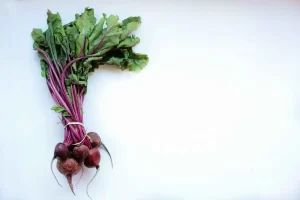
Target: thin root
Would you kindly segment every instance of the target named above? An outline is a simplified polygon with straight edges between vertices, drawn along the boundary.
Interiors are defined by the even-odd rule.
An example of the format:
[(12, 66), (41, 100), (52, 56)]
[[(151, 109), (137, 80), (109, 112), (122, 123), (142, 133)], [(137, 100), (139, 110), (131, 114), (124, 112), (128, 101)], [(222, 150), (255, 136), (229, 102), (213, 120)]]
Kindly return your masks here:
[(101, 146), (102, 145), (105, 151), (106, 151), (110, 158), (112, 167), (113, 169), (113, 161), (110, 153), (104, 144), (102, 142)]
[(62, 186), (59, 182), (57, 178), (54, 173), (52, 166), (55, 159), (55, 156), (54, 156), (51, 162), (51, 166), (50, 167), (53, 175), (58, 184), (58, 185), (62, 187)]
[(68, 174), (70, 175), (66, 175), (67, 180), (71, 190), (74, 195), (76, 196), (76, 194), (75, 194), (72, 182), (72, 175)]
[(96, 166), (96, 170), (97, 170), (95, 174), (87, 185), (86, 192), (88, 197), (92, 200), (93, 199), (89, 196), (88, 189), (88, 188), (90, 184), (97, 175), (99, 170), (100, 170), (100, 166)]
[(76, 185), (76, 187), (77, 187), (82, 177), (83, 177), (84, 169), (83, 165), (82, 164), (81, 171), (81, 175)]

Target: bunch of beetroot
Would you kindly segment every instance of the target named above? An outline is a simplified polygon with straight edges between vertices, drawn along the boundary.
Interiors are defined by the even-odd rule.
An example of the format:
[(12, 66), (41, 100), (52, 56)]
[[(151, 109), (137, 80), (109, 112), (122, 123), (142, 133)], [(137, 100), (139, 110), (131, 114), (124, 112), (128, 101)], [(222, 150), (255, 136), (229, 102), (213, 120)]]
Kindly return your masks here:
[[(94, 177), (96, 176), (99, 169), (99, 165), (101, 157), (100, 152), (98, 148), (102, 146), (107, 152), (111, 159), (110, 153), (102, 142), (98, 134), (94, 132), (87, 133), (87, 137), (90, 141), (92, 147), (90, 150), (85, 144), (80, 144), (77, 146), (70, 146), (69, 148), (63, 143), (59, 143), (55, 146), (54, 155), (51, 164), (51, 169), (54, 176), (56, 178), (53, 172), (52, 168), (52, 164), (55, 159), (58, 159), (57, 164), (57, 168), (59, 172), (66, 176), (70, 187), (75, 195), (72, 182), (72, 176), (75, 175), (82, 169), (83, 173), (83, 165), (89, 168), (96, 168), (96, 173)], [(59, 185), (60, 185), (57, 179), (56, 179)], [(88, 194), (88, 189), (87, 193)]]
[[(75, 15), (75, 20), (64, 25), (59, 14), (54, 14), (49, 11), (47, 20), (48, 28), (45, 32), (40, 29), (33, 29), (31, 34), (34, 41), (34, 49), (38, 51), (39, 59), (40, 57), (41, 74), (45, 79), (51, 96), (56, 105), (51, 108), (61, 115), (61, 122), (64, 126), (64, 138), (63, 142), (56, 145), (54, 152), (54, 156), (51, 163), (51, 171), (52, 169), (53, 160), (57, 159), (57, 168), (59, 172), (66, 176), (72, 192), (74, 193), (72, 181), (72, 176), (78, 173), (85, 166), (89, 168), (96, 168), (96, 176), (99, 169), (100, 160), (101, 156), (98, 148), (102, 146), (111, 158), (110, 154), (97, 133), (91, 132), (87, 133), (84, 127), (83, 116), (83, 105), (84, 99), (87, 93), (88, 77), (100, 65), (111, 65), (119, 68), (123, 70), (135, 71), (141, 69), (147, 65), (148, 61), (148, 56), (144, 54), (138, 54), (133, 51), (133, 47), (140, 42), (139, 38), (130, 34), (137, 29), (141, 22), (141, 17), (130, 17), (119, 23), (119, 16), (113, 15), (107, 17), (104, 13), (102, 18), (97, 22), (94, 14), (94, 10), (87, 7), (83, 13)], [(87, 190), (90, 183), (93, 179), (87, 184)]]

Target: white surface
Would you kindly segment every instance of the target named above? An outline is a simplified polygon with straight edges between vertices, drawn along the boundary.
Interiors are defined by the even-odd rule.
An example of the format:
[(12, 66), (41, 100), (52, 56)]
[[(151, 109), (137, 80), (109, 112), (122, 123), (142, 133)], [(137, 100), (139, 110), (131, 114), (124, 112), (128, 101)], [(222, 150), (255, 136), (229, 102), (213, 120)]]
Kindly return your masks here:
[(116, 14), (122, 18), (133, 15), (141, 15), (144, 23), (136, 33), (141, 39), (136, 51), (149, 54), (151, 61), (141, 73), (130, 73), (103, 67), (90, 77), (88, 94), (84, 105), (86, 129), (99, 132), (112, 154), (116, 166), (112, 171), (107, 154), (102, 153), (101, 172), (89, 189), (93, 199), (111, 200), (295, 200), (300, 198), (300, 93), (299, 85), (300, 67), (300, 19), (299, 4), (270, 1), (253, 1), (246, 3), (239, 1), (217, 1), (209, 3), (191, 1), (82, 1), (56, 0), (48, 1), (21, 0), (17, 1), (2, 1), (0, 11), (1, 36), (0, 41), (1, 73), (0, 84), (1, 98), (0, 117), (1, 131), (0, 200), (87, 199), (84, 187), (95, 171), (87, 169), (82, 181), (76, 191), (77, 197), (72, 195), (63, 176), (55, 172), (64, 187), (58, 187), (52, 176), (49, 167), (55, 144), (62, 140), (62, 127), (56, 114), (49, 109), (54, 105), (41, 76), (36, 54), (32, 49), (31, 30), (35, 27), (46, 27), (46, 9), (60, 12), (65, 23), (72, 19), (75, 13), (81, 12), (87, 6), (94, 7), (98, 17), (102, 12)]

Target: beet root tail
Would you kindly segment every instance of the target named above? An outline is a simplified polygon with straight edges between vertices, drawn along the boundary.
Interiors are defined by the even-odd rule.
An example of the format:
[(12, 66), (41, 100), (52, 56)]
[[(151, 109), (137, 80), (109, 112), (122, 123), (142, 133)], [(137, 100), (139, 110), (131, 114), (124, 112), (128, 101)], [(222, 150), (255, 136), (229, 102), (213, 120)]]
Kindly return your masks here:
[(74, 195), (76, 195), (74, 191), (73, 185), (72, 182), (72, 175), (70, 174), (68, 175), (66, 175), (67, 180), (71, 190)]
[(81, 175), (76, 185), (77, 188), (78, 186), (78, 185), (83, 176), (84, 171), (84, 167), (82, 165), (81, 170)]
[(53, 175), (58, 184), (58, 185), (62, 187), (62, 186), (59, 182), (53, 171), (53, 168), (52, 168), (54, 160), (55, 160), (55, 157), (53, 157), (53, 159), (51, 161), (51, 166), (50, 167)]
[(91, 200), (93, 199), (89, 196), (88, 189), (90, 184), (94, 179), (97, 175), (100, 168), (98, 165), (96, 168), (96, 172), (94, 176), (92, 178), (87, 185), (86, 190), (87, 195)]
[(109, 156), (111, 161), (112, 169), (113, 167), (113, 161), (110, 153), (106, 146), (102, 143), (101, 145), (107, 153)]

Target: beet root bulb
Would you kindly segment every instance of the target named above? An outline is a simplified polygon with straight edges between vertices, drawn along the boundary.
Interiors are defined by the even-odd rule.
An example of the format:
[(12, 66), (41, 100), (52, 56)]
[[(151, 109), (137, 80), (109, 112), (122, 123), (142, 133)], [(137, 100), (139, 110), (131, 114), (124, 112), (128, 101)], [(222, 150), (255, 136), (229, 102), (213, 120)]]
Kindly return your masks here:
[(83, 162), (85, 160), (89, 153), (89, 148), (85, 145), (79, 145), (81, 146), (74, 147), (73, 152), (72, 150), (72, 154), (73, 158), (79, 162)]
[(85, 160), (84, 165), (89, 168), (90, 168), (97, 167), (95, 168), (99, 167), (100, 160), (101, 158), (99, 150), (96, 148), (94, 148), (90, 150), (89, 153), (88, 157)]
[(63, 160), (58, 160), (57, 165), (57, 167), (58, 171), (66, 176), (67, 180), (71, 190), (73, 193), (75, 195), (72, 182), (72, 175), (73, 175), (77, 174), (81, 167), (78, 162), (74, 159), (72, 158), (68, 158), (68, 159), (61, 161)]
[(54, 158), (58, 158), (62, 160), (63, 160), (67, 159), (69, 152), (67, 146), (63, 143), (58, 143), (55, 147), (54, 154)]
[(90, 132), (87, 134), (90, 141), (92, 145), (92, 147), (96, 148), (100, 147), (102, 143), (101, 144), (101, 139), (99, 135), (97, 133), (93, 132)]

